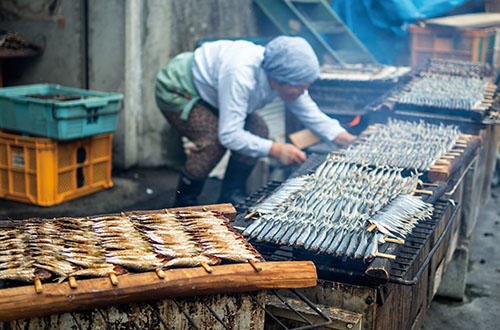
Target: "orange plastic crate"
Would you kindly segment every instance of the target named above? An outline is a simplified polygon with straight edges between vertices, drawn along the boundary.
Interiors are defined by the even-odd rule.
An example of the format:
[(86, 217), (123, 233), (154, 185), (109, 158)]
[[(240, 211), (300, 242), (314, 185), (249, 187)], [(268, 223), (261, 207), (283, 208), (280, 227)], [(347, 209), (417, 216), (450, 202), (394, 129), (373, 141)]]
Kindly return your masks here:
[(112, 187), (111, 174), (111, 150), (112, 134), (107, 134), (71, 141), (61, 141), (43, 138), (27, 137), (9, 133), (0, 132), (0, 198), (7, 199), (44, 206), (51, 206), (107, 188)]

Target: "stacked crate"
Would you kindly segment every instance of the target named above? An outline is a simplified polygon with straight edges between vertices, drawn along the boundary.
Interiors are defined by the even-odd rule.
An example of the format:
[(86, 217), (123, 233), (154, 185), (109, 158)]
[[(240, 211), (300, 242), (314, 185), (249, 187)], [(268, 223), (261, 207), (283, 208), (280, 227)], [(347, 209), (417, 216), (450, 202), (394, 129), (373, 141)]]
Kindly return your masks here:
[(410, 34), (411, 40), (410, 44), (411, 60), (411, 65), (415, 66), (428, 58), (449, 59), (486, 63), (493, 65), (498, 65), (498, 28), (500, 28), (500, 14), (494, 13), (480, 13), (476, 14), (472, 14), (452, 16), (427, 20), (419, 25), (410, 25)]
[(112, 186), (111, 175), (111, 147), (112, 133), (115, 129), (122, 95), (77, 89), (44, 84), (1, 88), (0, 93), (0, 166), (0, 198), (9, 199), (44, 206), (49, 206), (86, 195)]

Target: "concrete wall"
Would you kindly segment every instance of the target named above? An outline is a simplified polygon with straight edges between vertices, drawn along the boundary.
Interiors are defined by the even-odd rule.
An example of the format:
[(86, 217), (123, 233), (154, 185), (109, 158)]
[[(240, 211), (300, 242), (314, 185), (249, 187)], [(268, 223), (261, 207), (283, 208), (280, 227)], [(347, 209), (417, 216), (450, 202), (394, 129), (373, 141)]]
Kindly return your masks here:
[(36, 83), (56, 83), (66, 86), (124, 93), (124, 100), (113, 142), (113, 162), (116, 167), (179, 165), (181, 158), (177, 135), (169, 126), (157, 108), (154, 99), (154, 82), (156, 74), (171, 59), (180, 52), (194, 50), (200, 41), (207, 39), (248, 37), (257, 35), (256, 15), (253, 0), (36, 0), (1, 0), (0, 5), (0, 29), (18, 31), (29, 41), (43, 43), (46, 49), (40, 58), (20, 61), (7, 61), (5, 85), (14, 85)]
[[(121, 0), (88, 0), (87, 5), (87, 23), (88, 80), (88, 88), (95, 90), (124, 93), (125, 87), (125, 23), (125, 1)], [(125, 154), (125, 149), (123, 143), (125, 111), (122, 103), (121, 113), (118, 117), (118, 127), (113, 139), (113, 163), (117, 166), (123, 163), (123, 159)]]
[(200, 41), (205, 39), (228, 38), (255, 36), (257, 27), (254, 11), (254, 7), (251, 0), (176, 0), (172, 1), (150, 0), (145, 3), (143, 11), (144, 25), (142, 56), (142, 109), (138, 131), (140, 142), (148, 148), (139, 148), (138, 163), (143, 166), (174, 165), (179, 158), (178, 139), (175, 133), (169, 129), (168, 125), (161, 114), (157, 109), (154, 99), (154, 79), (156, 74), (169, 60), (182, 51), (193, 51)]
[(15, 85), (35, 83), (56, 83), (71, 87), (84, 87), (83, 58), (83, 51), (81, 1), (28, 0), (1, 0), (0, 5), (0, 29), (19, 32), (29, 41), (39, 44), (44, 47), (44, 52), (40, 57), (21, 60), (6, 60), (4, 64), (4, 85)]

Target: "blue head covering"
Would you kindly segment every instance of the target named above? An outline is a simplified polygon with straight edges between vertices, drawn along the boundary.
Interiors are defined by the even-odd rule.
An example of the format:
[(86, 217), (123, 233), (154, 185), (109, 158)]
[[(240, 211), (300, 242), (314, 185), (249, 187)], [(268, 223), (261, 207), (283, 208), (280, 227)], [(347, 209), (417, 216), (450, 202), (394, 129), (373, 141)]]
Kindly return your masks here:
[(300, 37), (295, 37), (281, 36), (272, 40), (266, 45), (263, 59), (262, 66), (268, 77), (278, 82), (293, 85), (299, 85), (305, 83), (311, 82), (317, 79), (319, 75), (319, 63), (315, 53), (307, 41)]

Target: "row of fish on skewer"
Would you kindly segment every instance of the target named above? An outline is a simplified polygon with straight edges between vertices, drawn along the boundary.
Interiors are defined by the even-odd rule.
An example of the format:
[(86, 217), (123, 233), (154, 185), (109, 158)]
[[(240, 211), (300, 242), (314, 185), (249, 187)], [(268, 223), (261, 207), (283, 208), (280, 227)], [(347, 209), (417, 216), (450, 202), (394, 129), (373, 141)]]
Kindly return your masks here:
[(488, 64), (475, 62), (465, 61), (450, 59), (443, 59), (429, 58), (428, 61), (422, 69), (422, 73), (429, 74), (434, 74), (456, 76), (460, 76), (482, 78), (487, 77), (492, 75), (492, 67)]
[(408, 176), (402, 176), (403, 169), (386, 166), (371, 166), (354, 163), (350, 157), (330, 154), (313, 174), (288, 180), (282, 185), (289, 188), (280, 190), (252, 208), (260, 216), (246, 228), (243, 234), (251, 239), (303, 248), (310, 251), (330, 254), (343, 258), (351, 258), (369, 260), (377, 255), (379, 245), (387, 238), (404, 239), (418, 222), (430, 218), (433, 212), (433, 206), (411, 195), (417, 186), (420, 174), (416, 172)]
[(416, 78), (409, 86), (409, 90), (401, 92), (396, 101), (401, 104), (408, 104), (422, 106), (453, 109), (473, 110), (479, 106), (483, 101), (486, 88), (489, 84), (487, 80), (477, 77), (458, 76), (442, 74), (426, 74), (422, 73), (420, 77)]
[(32, 282), (36, 279), (47, 280), (56, 277), (61, 281), (69, 277), (102, 277), (111, 274), (122, 274), (129, 271), (146, 271), (170, 268), (215, 265), (223, 261), (232, 262), (259, 262), (263, 260), (259, 253), (250, 246), (241, 235), (235, 232), (221, 214), (214, 212), (189, 212), (161, 213), (138, 215), (103, 216), (82, 218), (28, 219), (7, 230), (0, 231), (0, 279)]
[(397, 80), (411, 69), (407, 67), (398, 67), (386, 65), (355, 64), (345, 64), (341, 65), (331, 64), (326, 64), (321, 67), (320, 72), (319, 80), (334, 81), (366, 81), (371, 82), (379, 80)]
[(459, 138), (461, 133), (456, 125), (432, 124), (421, 121), (417, 122), (389, 119), (386, 125), (382, 125), (374, 126), (369, 133), (362, 140), (362, 142), (354, 144), (347, 148), (344, 153), (351, 161), (359, 163), (365, 163), (371, 165), (385, 164), (391, 166), (399, 167), (421, 171), (426, 171), (444, 154), (451, 150)]

